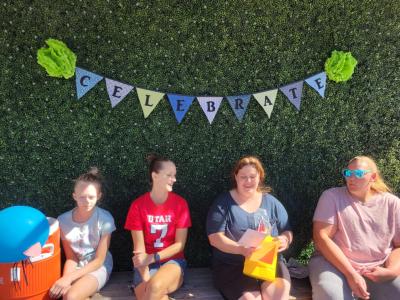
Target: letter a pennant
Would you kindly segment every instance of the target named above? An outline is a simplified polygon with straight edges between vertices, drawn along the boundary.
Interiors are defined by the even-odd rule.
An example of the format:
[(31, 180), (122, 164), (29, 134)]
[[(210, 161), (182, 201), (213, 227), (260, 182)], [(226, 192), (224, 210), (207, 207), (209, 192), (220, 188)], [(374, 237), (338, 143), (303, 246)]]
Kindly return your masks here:
[(303, 81), (300, 81), (287, 85), (280, 88), (281, 91), (296, 108), (298, 110), (300, 110), (301, 100), (302, 95)]
[(210, 124), (212, 123), (218, 111), (223, 99), (223, 97), (197, 97), (197, 99)]
[(144, 114), (144, 118), (147, 118), (155, 108), (158, 104), (165, 94), (160, 92), (153, 91), (140, 88), (136, 88), (136, 89), (141, 106)]
[(167, 94), (170, 104), (173, 110), (178, 123), (179, 125), (189, 109), (195, 97), (194, 96), (190, 96), (174, 94)]
[(104, 78), (103, 77), (94, 73), (91, 72), (78, 67), (77, 66), (75, 72), (76, 80), (76, 84), (77, 98), (78, 100), (83, 96), (90, 90), (100, 81)]
[(251, 95), (240, 95), (238, 96), (228, 96), (226, 97), (235, 114), (239, 121), (243, 121), (242, 120), (249, 104)]
[(273, 89), (275, 90), (271, 90), (255, 94), (253, 94), (253, 96), (262, 107), (267, 114), (269, 119), (270, 118), (275, 102), (277, 96), (278, 90), (279, 89)]
[(113, 108), (122, 101), (133, 88), (133, 86), (126, 84), (113, 80), (106, 78), (106, 82), (107, 90), (111, 104)]
[(326, 85), (326, 74), (325, 72), (321, 72), (321, 73), (314, 75), (306, 79), (305, 80), (307, 84), (315, 90), (324, 98), (324, 96)]

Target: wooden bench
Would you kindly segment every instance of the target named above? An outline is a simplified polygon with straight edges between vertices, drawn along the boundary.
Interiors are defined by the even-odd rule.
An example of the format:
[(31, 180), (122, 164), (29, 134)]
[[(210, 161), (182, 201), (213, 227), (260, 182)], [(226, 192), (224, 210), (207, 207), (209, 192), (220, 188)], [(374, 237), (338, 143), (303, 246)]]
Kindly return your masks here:
[[(208, 300), (222, 300), (223, 298), (213, 286), (212, 282), (210, 269), (206, 268), (189, 268), (186, 272), (185, 283), (178, 291), (171, 295), (174, 299), (179, 300), (199, 299)], [(111, 275), (110, 280), (104, 288), (91, 299), (94, 300), (134, 300), (134, 295), (130, 287), (132, 279), (132, 272), (116, 272)], [(292, 279), (291, 299), (302, 300), (311, 300), (311, 289), (308, 280)]]

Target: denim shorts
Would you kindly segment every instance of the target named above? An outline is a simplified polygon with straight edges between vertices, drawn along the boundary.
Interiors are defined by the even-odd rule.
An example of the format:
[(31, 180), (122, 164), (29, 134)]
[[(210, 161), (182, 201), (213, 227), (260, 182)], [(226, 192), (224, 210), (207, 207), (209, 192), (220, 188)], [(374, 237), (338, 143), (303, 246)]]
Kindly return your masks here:
[[(152, 276), (158, 271), (160, 267), (166, 264), (175, 264), (179, 266), (181, 268), (182, 276), (184, 276), (186, 267), (187, 267), (187, 263), (185, 259), (173, 259), (160, 263), (154, 263), (149, 265), (149, 270), (150, 276)], [(143, 280), (139, 272), (135, 267), (134, 269), (133, 286), (136, 287), (140, 284)]]

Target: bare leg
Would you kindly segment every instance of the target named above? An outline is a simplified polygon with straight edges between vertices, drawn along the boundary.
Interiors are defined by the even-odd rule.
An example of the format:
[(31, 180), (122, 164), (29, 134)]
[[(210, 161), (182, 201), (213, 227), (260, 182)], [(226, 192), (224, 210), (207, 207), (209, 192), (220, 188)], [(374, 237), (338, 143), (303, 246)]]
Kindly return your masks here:
[(177, 290), (181, 286), (183, 282), (183, 277), (182, 272), (180, 266), (173, 264), (165, 264), (154, 274), (146, 284), (143, 300), (153, 300), (168, 299), (168, 294), (173, 292)]
[(142, 281), (139, 285), (135, 287), (134, 291), (135, 293), (136, 299), (141, 300), (143, 299), (145, 293), (146, 287), (147, 282)]
[(288, 270), (286, 266), (283, 262), (278, 262), (279, 266), (276, 266), (282, 269), (282, 278), (276, 278), (274, 282), (270, 282), (264, 281), (261, 287), (262, 295), (263, 300), (288, 300), (290, 292), (290, 275)]
[(86, 299), (95, 294), (98, 288), (98, 283), (97, 279), (93, 276), (89, 274), (88, 274), (75, 281), (72, 285), (67, 292), (63, 297), (64, 300), (77, 300)]
[(237, 300), (262, 300), (261, 294), (260, 291), (250, 291), (243, 293), (243, 295)]

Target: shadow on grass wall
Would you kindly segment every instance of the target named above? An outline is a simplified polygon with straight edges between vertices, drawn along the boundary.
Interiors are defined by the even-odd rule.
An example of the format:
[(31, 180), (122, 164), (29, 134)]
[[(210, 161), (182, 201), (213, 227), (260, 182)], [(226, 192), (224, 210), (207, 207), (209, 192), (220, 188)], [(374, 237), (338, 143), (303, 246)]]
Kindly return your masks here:
[[(122, 228), (131, 200), (148, 190), (146, 155), (152, 151), (169, 157), (177, 163), (178, 177), (175, 190), (189, 201), (193, 222), (186, 251), (190, 266), (207, 266), (210, 254), (204, 227), (207, 210), (216, 196), (230, 187), (229, 174), (235, 160), (246, 154), (257, 154), (266, 166), (267, 182), (288, 210), (295, 235), (295, 244), (287, 255), (297, 255), (310, 240), (312, 215), (319, 196), (324, 189), (341, 184), (340, 170), (351, 157), (361, 154), (371, 155), (377, 159), (389, 184), (398, 192), (400, 181), (400, 126), (400, 90), (399, 23), (400, 7), (396, 1), (326, 1), (191, 1), (185, 5), (177, 1), (39, 1), (29, 4), (24, 1), (6, 1), (1, 4), (0, 95), (0, 208), (20, 204), (32, 205), (50, 216), (56, 216), (72, 207), (72, 180), (94, 164), (102, 170), (107, 180), (106, 193), (102, 206), (112, 212), (118, 227), (111, 244), (117, 270), (131, 269), (131, 237)], [(78, 55), (77, 65), (107, 77), (147, 89), (189, 95), (211, 95), (215, 96), (249, 94), (278, 87), (296, 81), (323, 70), (324, 63), (334, 49), (353, 52), (359, 63), (351, 81), (339, 84), (328, 82), (325, 99), (305, 84), (300, 113), (279, 92), (270, 120), (256, 101), (252, 99), (242, 122), (238, 121), (225, 99), (212, 125), (207, 120), (198, 103), (194, 103), (179, 126), (167, 101), (163, 99), (149, 117), (145, 120), (135, 91), (131, 93), (112, 110), (104, 82), (100, 83), (80, 100), (76, 100), (74, 79), (66, 80), (50, 78), (36, 62), (36, 52), (50, 37), (64, 41)]]

